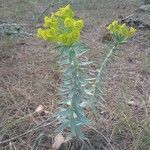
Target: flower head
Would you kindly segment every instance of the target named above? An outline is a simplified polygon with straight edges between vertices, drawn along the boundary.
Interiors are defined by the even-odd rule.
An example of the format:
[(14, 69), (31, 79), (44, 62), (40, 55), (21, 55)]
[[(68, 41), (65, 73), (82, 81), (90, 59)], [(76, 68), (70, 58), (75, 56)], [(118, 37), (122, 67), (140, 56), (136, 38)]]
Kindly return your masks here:
[(61, 44), (70, 46), (74, 43), (78, 41), (79, 41), (80, 37), (80, 32), (84, 25), (83, 20), (79, 19), (79, 20), (74, 19), (74, 13), (72, 9), (71, 10), (70, 5), (68, 5), (66, 6), (61, 8), (50, 16), (45, 16), (43, 26), (44, 26), (43, 30), (42, 28), (39, 28), (37, 31), (37, 35), (38, 37), (43, 39), (47, 41), (49, 41), (56, 42)]
[(65, 45), (69, 45), (68, 39), (69, 41), (69, 36), (66, 34), (61, 34), (60, 36), (59, 34), (58, 40), (59, 42)]
[(76, 29), (81, 30), (82, 29), (84, 25), (83, 20), (78, 20), (74, 22), (74, 25)]
[(125, 23), (123, 24), (119, 24), (118, 21), (114, 20), (116, 21), (114, 21), (110, 24), (107, 26), (107, 30), (113, 35), (116, 41), (120, 42), (120, 43), (129, 38), (133, 36), (134, 36), (134, 35), (136, 31), (136, 29), (132, 27), (131, 28), (127, 27)]
[(67, 27), (73, 27), (74, 21), (74, 19), (68, 17), (66, 18), (65, 18), (64, 22), (64, 26)]
[(132, 37), (137, 30), (135, 28), (131, 27), (129, 31), (129, 36)]

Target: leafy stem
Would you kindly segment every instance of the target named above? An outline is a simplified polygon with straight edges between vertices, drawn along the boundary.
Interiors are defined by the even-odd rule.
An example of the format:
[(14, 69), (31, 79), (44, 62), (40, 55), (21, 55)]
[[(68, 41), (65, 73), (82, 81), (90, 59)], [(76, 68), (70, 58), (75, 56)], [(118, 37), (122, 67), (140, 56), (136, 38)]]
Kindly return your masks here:
[[(99, 91), (101, 91), (101, 84), (100, 86), (102, 79), (102, 75), (105, 69), (107, 64), (109, 61), (111, 57), (114, 53), (114, 52), (117, 48), (119, 44), (118, 42), (115, 42), (114, 45), (110, 50), (103, 62), (99, 70), (98, 69), (98, 74), (97, 74), (95, 87), (94, 92), (94, 97), (97, 99), (100, 95)], [(103, 100), (102, 96), (101, 99)]]
[[(61, 52), (62, 59), (60, 63), (66, 68), (64, 72), (64, 74), (62, 80), (63, 81), (60, 87), (60, 94), (62, 97), (62, 104), (64, 104), (64, 108), (59, 112), (58, 112), (57, 116), (60, 120), (60, 126), (58, 127), (58, 131), (62, 131), (67, 128), (71, 133), (70, 132), (71, 137), (78, 137), (81, 139), (85, 139), (85, 137), (83, 133), (81, 132), (81, 128), (83, 125), (87, 125), (89, 122), (89, 121), (85, 115), (84, 112), (83, 106), (81, 106), (81, 104), (85, 99), (86, 95), (86, 91), (84, 85), (83, 87), (83, 82), (85, 86), (85, 81), (83, 77), (83, 73), (81, 70), (80, 66), (80, 62), (77, 57), (78, 57), (78, 53), (81, 53), (83, 49), (83, 47), (78, 45), (74, 48), (73, 46), (69, 47), (61, 47)], [(63, 65), (63, 63), (65, 60), (67, 64)]]

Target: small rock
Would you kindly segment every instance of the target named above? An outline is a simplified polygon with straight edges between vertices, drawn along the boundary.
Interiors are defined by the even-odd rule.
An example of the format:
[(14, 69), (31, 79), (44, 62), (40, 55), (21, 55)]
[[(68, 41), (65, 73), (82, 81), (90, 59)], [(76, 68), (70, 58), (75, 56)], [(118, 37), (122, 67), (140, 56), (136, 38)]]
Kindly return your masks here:
[(52, 147), (54, 150), (58, 150), (60, 147), (62, 143), (64, 143), (65, 140), (62, 134), (60, 133), (57, 135), (56, 136), (54, 139), (54, 142), (52, 146)]
[(36, 108), (35, 112), (36, 112), (40, 115), (44, 113), (44, 106), (42, 105), (40, 105)]
[(134, 101), (128, 101), (128, 105), (131, 106), (139, 106), (137, 105), (139, 104)]
[(139, 9), (142, 11), (146, 12), (150, 12), (150, 4), (146, 5), (142, 5)]

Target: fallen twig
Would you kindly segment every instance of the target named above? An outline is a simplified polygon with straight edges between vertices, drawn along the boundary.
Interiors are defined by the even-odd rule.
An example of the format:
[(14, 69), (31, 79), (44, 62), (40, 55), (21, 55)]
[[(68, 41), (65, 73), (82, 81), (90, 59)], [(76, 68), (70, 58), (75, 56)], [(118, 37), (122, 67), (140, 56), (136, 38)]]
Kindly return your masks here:
[[(35, 128), (31, 129), (26, 132), (23, 133), (19, 135), (15, 136), (7, 140), (4, 140), (4, 141), (0, 141), (0, 144), (4, 144), (7, 143), (17, 139), (27, 134), (37, 130), (41, 128), (45, 127), (50, 125), (53, 124), (57, 120), (57, 118), (52, 121), (50, 123), (44, 124), (53, 118), (50, 118), (46, 120), (39, 124), (39, 125), (37, 125)], [(45, 125), (44, 125), (45, 124)], [(43, 126), (42, 125), (43, 125)]]

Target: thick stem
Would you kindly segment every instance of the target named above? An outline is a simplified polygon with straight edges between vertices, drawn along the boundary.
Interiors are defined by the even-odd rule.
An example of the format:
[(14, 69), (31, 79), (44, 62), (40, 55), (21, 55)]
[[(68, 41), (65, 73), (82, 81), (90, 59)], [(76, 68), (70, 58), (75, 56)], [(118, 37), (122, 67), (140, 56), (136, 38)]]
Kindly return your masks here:
[[(81, 126), (82, 126), (89, 123), (89, 121), (87, 117), (85, 116), (84, 111), (84, 110), (80, 104), (84, 100), (84, 94), (86, 94), (85, 87), (81, 84), (86, 81), (83, 80), (83, 75), (81, 72), (80, 67), (80, 63), (77, 58), (76, 51), (72, 48), (74, 47), (68, 47), (70, 48), (66, 50), (66, 53), (65, 58), (67, 54), (68, 55), (67, 59), (69, 59), (69, 64), (64, 67), (67, 67), (66, 71), (64, 73), (64, 83), (63, 81), (61, 88), (62, 94), (66, 100), (66, 97), (69, 101), (69, 103), (64, 102), (66, 110), (62, 113), (64, 113), (64, 115), (60, 114), (60, 117), (62, 117), (66, 119), (66, 121), (62, 121), (62, 123), (60, 127), (61, 130), (63, 130), (66, 128), (68, 128), (71, 132), (71, 134), (69, 134), (73, 137), (80, 137), (78, 138), (83, 139), (85, 138), (84, 135), (81, 130)], [(64, 90), (62, 89), (63, 87), (68, 90)], [(66, 105), (67, 106), (69, 107), (66, 108)], [(65, 87), (68, 86), (68, 88)], [(65, 91), (64, 93), (62, 92)]]
[(76, 94), (72, 95), (72, 96), (70, 108), (71, 110), (71, 114), (70, 115), (71, 119), (74, 119), (74, 115), (73, 117), (74, 111), (75, 106), (76, 108), (75, 103), (76, 103), (73, 98), (74, 95), (77, 94), (78, 89), (77, 88), (79, 87), (76, 87), (76, 80), (78, 80), (78, 75), (77, 66), (76, 53), (72, 59), (72, 63), (70, 63), (70, 67), (72, 68), (72, 89), (76, 90), (73, 92)]

